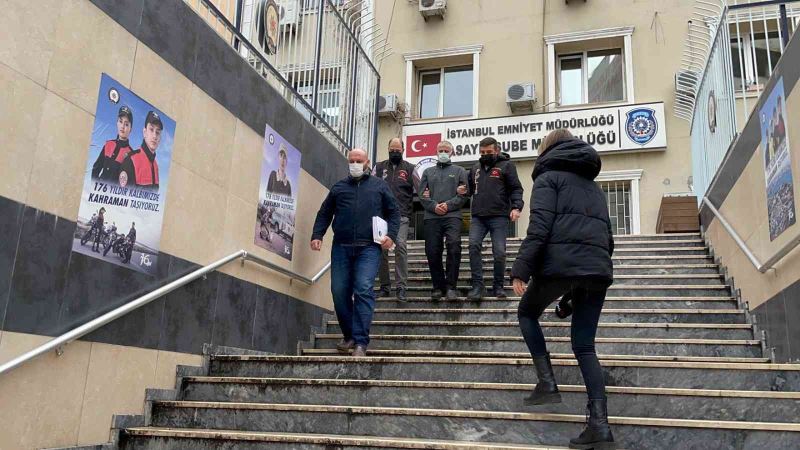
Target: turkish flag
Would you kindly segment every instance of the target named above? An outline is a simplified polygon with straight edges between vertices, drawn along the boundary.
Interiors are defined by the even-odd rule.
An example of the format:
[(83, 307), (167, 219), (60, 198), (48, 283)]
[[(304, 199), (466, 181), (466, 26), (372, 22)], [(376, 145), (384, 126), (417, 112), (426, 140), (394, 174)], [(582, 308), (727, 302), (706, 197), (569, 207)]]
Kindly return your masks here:
[(413, 135), (406, 138), (407, 157), (412, 158), (417, 157), (436, 156), (437, 152), (437, 146), (441, 140), (441, 133), (436, 133), (434, 134)]

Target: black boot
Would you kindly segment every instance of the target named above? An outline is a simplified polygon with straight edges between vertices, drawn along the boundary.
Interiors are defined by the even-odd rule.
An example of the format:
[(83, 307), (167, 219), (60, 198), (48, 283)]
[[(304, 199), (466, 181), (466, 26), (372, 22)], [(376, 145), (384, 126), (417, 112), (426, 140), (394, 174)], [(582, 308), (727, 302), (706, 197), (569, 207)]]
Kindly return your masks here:
[(608, 422), (607, 405), (607, 398), (601, 399), (590, 399), (587, 405), (587, 426), (579, 437), (570, 440), (569, 448), (574, 449), (612, 450), (617, 448)]
[(550, 358), (549, 353), (544, 356), (534, 356), (533, 360), (538, 380), (532, 394), (523, 401), (527, 405), (539, 405), (546, 404), (561, 403), (561, 397), (555, 379)]
[(479, 301), (483, 298), (484, 294), (484, 287), (482, 286), (473, 286), (467, 295), (468, 300), (473, 301)]

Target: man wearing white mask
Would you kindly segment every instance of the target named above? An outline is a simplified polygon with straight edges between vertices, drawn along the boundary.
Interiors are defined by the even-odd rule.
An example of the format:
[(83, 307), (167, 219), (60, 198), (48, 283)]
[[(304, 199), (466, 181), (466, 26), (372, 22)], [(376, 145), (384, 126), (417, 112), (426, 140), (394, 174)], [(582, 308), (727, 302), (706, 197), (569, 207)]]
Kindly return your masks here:
[[(323, 238), (329, 226), (333, 223), (333, 243), (331, 253), (331, 288), (337, 319), (344, 337), (337, 347), (340, 353), (347, 354), (352, 350), (353, 356), (365, 356), (369, 342), (369, 331), (375, 303), (374, 281), (380, 265), (382, 249), (390, 249), (396, 240), (400, 224), (400, 213), (394, 195), (385, 181), (368, 173), (369, 161), (367, 154), (363, 149), (353, 148), (348, 155), (350, 176), (338, 182), (331, 188), (316, 217), (310, 245), (313, 251), (320, 251)], [(373, 216), (379, 216), (387, 222), (387, 232), (379, 246), (373, 241)]]
[[(464, 168), (452, 164), (451, 160), (454, 150), (451, 142), (443, 141), (437, 145), (437, 165), (424, 170), (418, 190), (424, 211), (425, 250), (430, 269), (433, 286), (431, 298), (439, 301), (443, 295), (449, 300), (456, 300), (458, 296), (456, 289), (461, 257), (461, 242), (460, 235), (462, 224), (462, 216), (461, 209), (466, 200), (468, 174)], [(442, 265), (443, 240), (446, 241), (447, 256), (446, 273)]]

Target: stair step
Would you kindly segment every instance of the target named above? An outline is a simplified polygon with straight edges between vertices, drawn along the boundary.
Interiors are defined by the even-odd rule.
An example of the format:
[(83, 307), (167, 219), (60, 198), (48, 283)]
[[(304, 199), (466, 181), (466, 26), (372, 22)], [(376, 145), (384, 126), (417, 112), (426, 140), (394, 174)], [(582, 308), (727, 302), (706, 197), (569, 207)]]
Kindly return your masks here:
[[(688, 274), (666, 275), (618, 275), (614, 274), (614, 284), (637, 285), (663, 284), (674, 285), (722, 285), (724, 280), (720, 274)], [(407, 282), (409, 286), (420, 287), (431, 287), (431, 280), (430, 276), (415, 276), (407, 277)], [(491, 274), (491, 268), (485, 268), (482, 279), (485, 285), (491, 286), (493, 278)], [(464, 284), (471, 285), (471, 276), (460, 274), (458, 280)], [(380, 288), (380, 279), (375, 279), (375, 286)]]
[[(530, 357), (529, 352), (476, 351), (430, 350), (379, 349), (370, 349), (367, 356), (377, 356), (440, 357), (471, 358), (509, 358), (513, 359)], [(663, 355), (619, 354), (614, 355), (598, 354), (600, 361), (611, 360), (665, 361), (702, 362), (754, 363), (769, 363), (769, 358), (753, 357), (733, 357), (725, 355), (719, 356), (685, 356)], [(303, 349), (300, 354), (311, 356), (339, 356), (338, 350), (329, 348), (321, 349)], [(572, 358), (572, 354), (564, 353), (553, 354), (553, 358), (565, 359)]]
[[(441, 438), (459, 440), (502, 441), (515, 443), (566, 442), (581, 431), (585, 422), (585, 415), (496, 411), (377, 407), (342, 405), (160, 401), (153, 403), (152, 420), (155, 427), (193, 427), (205, 429), (239, 429), (249, 431), (280, 431), (296, 433), (332, 433), (345, 429), (352, 433), (369, 435), (378, 432), (384, 435), (422, 439)], [(614, 428), (615, 440), (625, 447), (640, 448), (646, 443), (660, 445), (670, 442), (712, 442), (724, 448), (741, 443), (743, 436), (750, 445), (772, 444), (776, 448), (797, 448), (800, 444), (800, 424), (788, 423), (674, 419), (609, 416), (609, 422)]]
[[(705, 247), (652, 247), (648, 248), (630, 247), (614, 248), (614, 257), (621, 256), (644, 255), (650, 256), (657, 255), (707, 255), (709, 250)], [(415, 249), (408, 249), (407, 255), (409, 259), (424, 257), (426, 256), (425, 252)], [(484, 249), (481, 255), (491, 256), (493, 251)], [(469, 253), (462, 250), (462, 255)], [(393, 252), (389, 258), (394, 258)], [(516, 251), (512, 254), (516, 257)]]
[[(181, 399), (199, 401), (223, 401), (267, 403), (320, 402), (327, 404), (353, 404), (361, 406), (379, 406), (514, 411), (534, 411), (556, 413), (568, 413), (582, 410), (586, 402), (585, 388), (581, 385), (559, 385), (563, 404), (526, 407), (521, 400), (533, 390), (534, 384), (517, 384), (434, 381), (276, 378), (213, 377), (189, 377), (184, 379)], [(800, 393), (792, 392), (711, 390), (608, 386), (609, 414), (648, 417), (785, 422), (798, 423), (797, 409), (800, 405)]]
[[(520, 383), (530, 380), (534, 373), (530, 358), (521, 359), (501, 358), (409, 357), (370, 357), (356, 358), (349, 356), (293, 356), (219, 355), (211, 358), (210, 375), (255, 377), (389, 379)], [(800, 364), (645, 361), (625, 360), (605, 360), (603, 364), (607, 384), (614, 386), (632, 386), (750, 390), (774, 390), (793, 391), (800, 390)], [(582, 377), (575, 360), (553, 359), (555, 377), (563, 384), (582, 384)]]
[[(469, 450), (564, 450), (566, 447), (496, 443), (475, 443), (460, 441), (432, 439), (420, 439), (391, 437), (306, 433), (264, 432), (210, 429), (192, 429), (150, 427), (146, 428), (129, 428), (125, 430), (126, 449), (149, 450), (162, 450), (166, 448), (178, 450), (202, 450), (219, 449), (221, 442), (225, 442), (225, 448), (246, 449), (263, 449), (265, 444), (272, 449), (323, 450), (342, 450), (370, 448), (393, 449)], [(232, 443), (236, 447), (229, 447)]]
[[(629, 240), (615, 241), (615, 250), (629, 247), (640, 248), (654, 247), (659, 248), (694, 247), (705, 247), (705, 242), (701, 239), (676, 239), (667, 241), (661, 240), (639, 240), (633, 241)], [(416, 241), (407, 245), (407, 249), (412, 250), (424, 251), (425, 247), (424, 241)], [(506, 248), (516, 250), (521, 246), (522, 240), (508, 240), (506, 244)], [(490, 249), (492, 244), (490, 240), (483, 240), (483, 250)], [(462, 250), (468, 250), (469, 246), (468, 241), (462, 241)]]
[[(647, 240), (657, 240), (661, 241), (682, 240), (691, 239), (698, 240), (702, 240), (702, 237), (700, 233), (671, 233), (667, 234), (635, 234), (613, 235), (614, 243), (621, 242)], [(522, 242), (525, 237), (508, 237), (506, 242)], [(409, 240), (407, 244), (424, 244), (424, 240)], [(469, 238), (466, 236), (461, 236), (461, 242), (469, 242)], [(490, 239), (484, 239), (484, 242), (491, 243)]]
[[(616, 254), (611, 258), (615, 265), (622, 263), (626, 265), (676, 265), (684, 263), (689, 264), (710, 264), (714, 262), (710, 255), (652, 255), (620, 256)], [(408, 262), (408, 268), (429, 268), (429, 262), (423, 257), (409, 257)], [(462, 257), (460, 263), (461, 267), (469, 268), (469, 259), (467, 254), (462, 252)], [(506, 266), (509, 270), (513, 265), (516, 259), (515, 255), (508, 255), (506, 259), (507, 263)], [(484, 257), (482, 260), (484, 265), (493, 263), (494, 259), (490, 257)], [(389, 260), (390, 269), (394, 267), (394, 257), (390, 255)]]
[[(614, 309), (604, 308), (600, 315), (600, 322), (665, 322), (672, 323), (677, 322), (684, 323), (688, 322), (719, 323), (745, 323), (745, 312), (741, 310), (699, 309)], [(484, 308), (478, 309), (376, 309), (373, 316), (375, 321), (404, 320), (436, 320), (477, 321), (481, 320), (492, 321), (511, 320), (517, 322), (517, 308), (497, 309)], [(541, 315), (540, 320), (549, 321), (555, 321), (560, 320), (550, 308)]]
[[(618, 264), (614, 266), (614, 275), (652, 275), (707, 274), (719, 276), (719, 266), (715, 264), (708, 263), (704, 264), (674, 264), (670, 265), (666, 264), (642, 264), (638, 265)], [(429, 267), (408, 267), (409, 276), (419, 276), (419, 274), (429, 274)], [(458, 275), (468, 277), (472, 274), (469, 266), (462, 266)], [(487, 272), (491, 271), (491, 266), (486, 264), (483, 269)]]
[[(737, 307), (736, 299), (728, 297), (686, 297), (682, 298), (654, 297), (607, 297), (604, 303), (604, 308), (616, 309), (639, 308), (688, 308), (711, 309), (733, 309)], [(511, 298), (501, 299), (494, 297), (488, 297), (474, 301), (463, 298), (453, 301), (434, 301), (427, 297), (407, 297), (407, 301), (402, 302), (393, 297), (376, 298), (378, 308), (395, 308), (399, 309), (412, 308), (460, 309), (465, 308), (516, 308), (519, 303), (519, 298)], [(556, 307), (554, 302), (550, 309)]]
[[(704, 339), (753, 339), (752, 325), (748, 324), (663, 323), (602, 323), (598, 324), (597, 337), (683, 338)], [(371, 334), (457, 335), (521, 336), (517, 322), (457, 321), (424, 321), (372, 321), (371, 326)], [(555, 322), (540, 322), (545, 336), (569, 336), (571, 324), (569, 320)], [(327, 333), (342, 333), (336, 320), (329, 320), (325, 328)]]
[[(634, 357), (655, 356), (665, 359), (675, 359), (689, 357), (736, 357), (753, 359), (746, 362), (768, 362), (762, 355), (760, 341), (756, 340), (694, 339), (612, 338), (597, 338), (596, 343), (597, 352), (601, 355), (625, 355), (629, 359)], [(513, 357), (527, 357), (528, 350), (521, 336), (464, 336), (378, 335), (373, 334), (370, 338), (369, 354), (382, 355), (379, 350), (432, 352), (430, 351), (461, 352), (482, 352), (491, 356), (497, 352), (515, 352)], [(546, 337), (551, 355), (562, 354), (572, 358), (571, 342), (569, 337)], [(334, 349), (341, 338), (340, 334), (320, 334), (315, 336), (314, 349)], [(304, 349), (305, 354), (315, 354), (308, 349)]]
[[(608, 288), (608, 294), (612, 296), (657, 296), (661, 295), (672, 296), (705, 296), (718, 295), (730, 297), (730, 286), (722, 284), (716, 285), (624, 285), (614, 284)], [(430, 293), (432, 287), (428, 286), (407, 286), (407, 294), (417, 297), (420, 292)], [(468, 285), (460, 285), (455, 288), (461, 294), (466, 294), (472, 287)], [(505, 286), (504, 290), (509, 297), (514, 294), (511, 286)], [(379, 288), (374, 288), (375, 293), (379, 291)]]

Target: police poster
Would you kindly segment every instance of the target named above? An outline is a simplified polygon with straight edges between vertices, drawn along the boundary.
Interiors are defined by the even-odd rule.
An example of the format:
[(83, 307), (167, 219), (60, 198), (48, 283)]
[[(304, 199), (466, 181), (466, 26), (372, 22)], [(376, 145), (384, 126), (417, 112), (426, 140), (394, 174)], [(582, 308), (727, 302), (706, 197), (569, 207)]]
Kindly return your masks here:
[(772, 91), (763, 104), (759, 111), (761, 135), (761, 147), (763, 154), (766, 186), (768, 217), (770, 241), (774, 240), (790, 226), (796, 223), (796, 215), (793, 178), (790, 154), (790, 145), (788, 129), (789, 121), (787, 117), (783, 78), (779, 78), (776, 82)]
[(142, 99), (106, 74), (102, 74), (84, 180), (82, 195), (73, 243), (73, 251), (154, 276), (157, 271), (163, 215), (169, 175), (176, 123), (159, 109)]
[(300, 152), (267, 124), (263, 148), (261, 174), (259, 192), (259, 199), (255, 224), (255, 244), (287, 259), (292, 260), (295, 217), (298, 194), (301, 156)]

